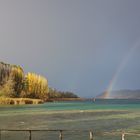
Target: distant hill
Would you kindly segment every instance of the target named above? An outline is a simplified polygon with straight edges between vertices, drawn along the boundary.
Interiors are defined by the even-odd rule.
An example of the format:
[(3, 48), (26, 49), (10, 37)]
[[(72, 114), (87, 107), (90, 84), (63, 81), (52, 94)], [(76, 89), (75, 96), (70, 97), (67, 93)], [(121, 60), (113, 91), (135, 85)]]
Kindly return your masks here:
[(101, 94), (95, 98), (106, 99), (140, 99), (140, 90), (114, 90), (116, 91), (112, 91), (109, 93), (106, 91)]

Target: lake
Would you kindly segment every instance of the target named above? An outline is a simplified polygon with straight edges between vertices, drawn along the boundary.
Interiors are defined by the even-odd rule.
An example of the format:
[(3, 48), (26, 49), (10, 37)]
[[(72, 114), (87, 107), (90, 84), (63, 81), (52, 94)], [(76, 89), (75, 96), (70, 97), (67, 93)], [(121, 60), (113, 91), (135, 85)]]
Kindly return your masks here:
[[(127, 132), (136, 133), (140, 133), (140, 100), (128, 100), (124, 99), (120, 100), (121, 99), (115, 100), (112, 99), (100, 100), (99, 99), (94, 102), (90, 101), (82, 101), (60, 102), (56, 102), (48, 103), (37, 105), (0, 105), (0, 129), (39, 129), (43, 130), (56, 129), (64, 129), (69, 131), (64, 132), (64, 140), (77, 140), (79, 139), (84, 140), (89, 139), (89, 132), (86, 130), (93, 130), (95, 136), (95, 140), (120, 140), (121, 136), (117, 133), (123, 130)], [(33, 132), (32, 135), (33, 135), (32, 140), (55, 140), (59, 139), (59, 132)], [(2, 140), (15, 140), (20, 138), (20, 140), (25, 139), (29, 140), (29, 134), (26, 132), (2, 132)], [(126, 136), (128, 140), (140, 140), (140, 136)], [(102, 132), (112, 132), (116, 132), (116, 134), (105, 134)], [(75, 130), (81, 130), (79, 131), (73, 131)]]

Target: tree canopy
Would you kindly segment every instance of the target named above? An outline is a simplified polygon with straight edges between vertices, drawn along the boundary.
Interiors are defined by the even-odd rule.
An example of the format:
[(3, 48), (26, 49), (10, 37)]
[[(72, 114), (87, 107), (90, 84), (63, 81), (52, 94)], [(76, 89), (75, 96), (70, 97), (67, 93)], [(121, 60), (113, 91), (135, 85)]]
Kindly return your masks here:
[(42, 99), (47, 101), (48, 100), (51, 98), (75, 98), (79, 97), (71, 92), (62, 92), (55, 89), (51, 88), (48, 87), (48, 80), (44, 77), (42, 76), (31, 72), (31, 73), (24, 74), (24, 69), (23, 71), (22, 67), (15, 65), (6, 64), (2, 62), (0, 62), (0, 98), (1, 96), (6, 97), (14, 97), (31, 98)]

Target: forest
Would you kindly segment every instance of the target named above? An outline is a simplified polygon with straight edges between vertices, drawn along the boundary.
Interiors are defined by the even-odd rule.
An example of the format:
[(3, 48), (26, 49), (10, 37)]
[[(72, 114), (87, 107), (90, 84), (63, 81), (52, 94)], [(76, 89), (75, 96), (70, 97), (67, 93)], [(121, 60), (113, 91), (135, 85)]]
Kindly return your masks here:
[(47, 78), (44, 77), (35, 73), (29, 72), (26, 74), (25, 74), (23, 69), (21, 66), (15, 65), (7, 64), (3, 62), (0, 62), (0, 97), (7, 98), (7, 97), (12, 98), (27, 98), (36, 99), (40, 99), (44, 101), (49, 101), (50, 99), (57, 98), (78, 98), (78, 96), (71, 92), (65, 92), (59, 91), (53, 88), (49, 87)]

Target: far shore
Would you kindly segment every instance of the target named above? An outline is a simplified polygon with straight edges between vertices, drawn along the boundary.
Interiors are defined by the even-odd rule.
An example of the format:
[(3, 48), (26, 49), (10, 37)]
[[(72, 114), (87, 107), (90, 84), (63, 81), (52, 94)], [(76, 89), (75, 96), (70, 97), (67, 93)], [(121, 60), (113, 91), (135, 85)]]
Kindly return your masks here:
[(45, 102), (49, 102), (62, 101), (83, 101), (87, 99), (84, 98), (51, 98), (49, 99)]

